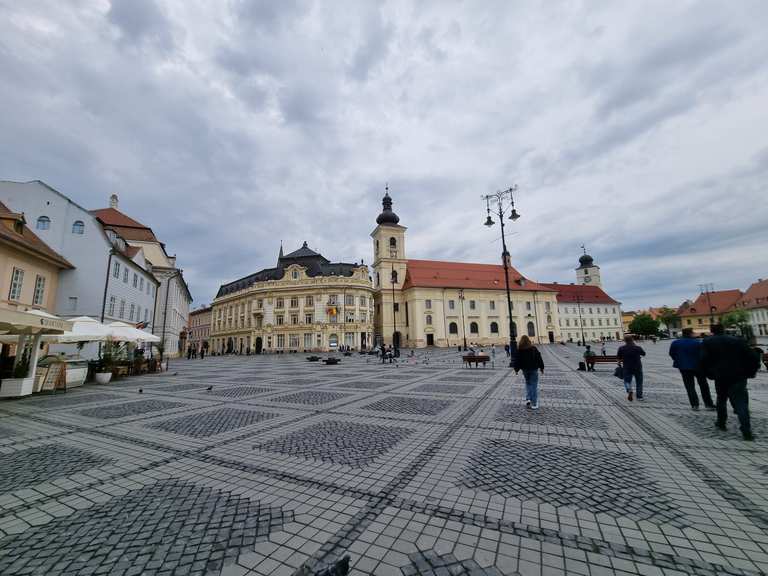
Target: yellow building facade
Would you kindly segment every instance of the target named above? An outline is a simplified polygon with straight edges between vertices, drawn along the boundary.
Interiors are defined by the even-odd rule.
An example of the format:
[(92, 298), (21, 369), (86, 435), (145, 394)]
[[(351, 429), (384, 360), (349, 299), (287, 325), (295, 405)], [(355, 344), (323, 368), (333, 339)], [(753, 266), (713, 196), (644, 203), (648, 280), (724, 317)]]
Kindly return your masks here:
[(333, 263), (309, 248), (306, 242), (301, 248), (284, 256), (281, 247), (276, 266), (221, 286), (212, 306), (210, 337), (211, 352), (218, 354), (275, 353), (330, 351), (344, 347), (354, 350), (365, 350), (373, 345), (373, 288), (367, 265), (352, 263)]
[(399, 224), (400, 218), (392, 211), (392, 200), (387, 192), (382, 200), (383, 210), (376, 220), (377, 226), (372, 232), (375, 309), (375, 330), (377, 342), (398, 347), (419, 348), (429, 346), (463, 346), (465, 342), (482, 346), (502, 346), (509, 342), (510, 322), (514, 336), (529, 335), (534, 342), (555, 342), (561, 340), (558, 318), (557, 291), (526, 278), (511, 266), (508, 272), (512, 305), (511, 318), (508, 309), (503, 265), (480, 264), (408, 259), (406, 249), (406, 227)]

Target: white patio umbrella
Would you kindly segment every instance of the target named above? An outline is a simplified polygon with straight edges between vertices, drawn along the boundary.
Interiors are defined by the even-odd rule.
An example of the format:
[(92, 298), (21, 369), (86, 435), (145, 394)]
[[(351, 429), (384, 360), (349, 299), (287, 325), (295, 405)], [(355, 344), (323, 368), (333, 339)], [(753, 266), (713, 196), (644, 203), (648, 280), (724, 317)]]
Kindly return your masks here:
[(136, 328), (120, 321), (116, 321), (107, 325), (111, 336), (114, 340), (128, 342), (160, 342), (161, 338), (148, 332)]
[[(110, 331), (107, 326), (90, 317), (84, 316), (66, 320), (66, 329), (58, 333), (46, 334), (42, 336), (42, 341), (50, 343), (70, 343), (100, 341), (104, 340), (110, 336)], [(57, 317), (38, 310), (31, 310), (26, 312), (28, 314), (42, 317), (46, 322), (50, 322)], [(17, 336), (4, 335), (0, 337), (0, 342), (7, 343), (16, 343)]]

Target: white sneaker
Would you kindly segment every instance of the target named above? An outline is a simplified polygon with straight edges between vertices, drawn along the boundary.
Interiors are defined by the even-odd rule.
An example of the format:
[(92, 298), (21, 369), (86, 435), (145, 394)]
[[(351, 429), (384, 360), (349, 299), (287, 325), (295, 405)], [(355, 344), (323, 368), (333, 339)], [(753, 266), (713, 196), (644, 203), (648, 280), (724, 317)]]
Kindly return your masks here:
[(537, 410), (539, 409), (539, 405), (537, 404), (536, 404), (532, 406), (532, 409)]
[(525, 404), (526, 406), (526, 408), (531, 408), (531, 404), (530, 400), (526, 400)]

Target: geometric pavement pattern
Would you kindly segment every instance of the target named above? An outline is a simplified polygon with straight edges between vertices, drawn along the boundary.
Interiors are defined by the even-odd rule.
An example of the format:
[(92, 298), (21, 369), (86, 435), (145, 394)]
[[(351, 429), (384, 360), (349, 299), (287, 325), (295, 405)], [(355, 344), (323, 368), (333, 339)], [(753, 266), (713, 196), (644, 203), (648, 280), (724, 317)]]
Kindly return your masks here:
[[(542, 410), (533, 410), (518, 404), (505, 403), (498, 407), (495, 420), (499, 422), (518, 423), (529, 425), (566, 427), (604, 430), (608, 430), (608, 424), (600, 415), (598, 411), (592, 408), (549, 406)], [(540, 402), (545, 401), (548, 390), (540, 391)]]
[(270, 402), (294, 403), (298, 404), (315, 405), (325, 404), (336, 401), (349, 396), (349, 394), (321, 391), (309, 391), (309, 390), (269, 399)]
[(601, 512), (613, 516), (625, 516), (635, 519), (684, 526), (681, 513), (657, 484), (644, 473), (640, 460), (635, 455), (609, 451), (547, 445), (518, 441), (486, 439), (481, 441), (480, 450), (473, 452), (463, 470), (460, 480), (462, 486), (510, 497), (584, 509), (596, 514)]
[(258, 539), (281, 527), (289, 518), (278, 508), (263, 507), (257, 502), (222, 491), (177, 480), (165, 480), (126, 494), (21, 534), (0, 540), (0, 574), (43, 574), (52, 573), (69, 575), (102, 574), (185, 574), (197, 576), (219, 571), (225, 563), (234, 559), (241, 549), (251, 547)]
[[(757, 442), (742, 442), (730, 408), (728, 432), (715, 431), (713, 412), (692, 412), (664, 341), (645, 347), (646, 401), (629, 403), (610, 365), (585, 374), (575, 370), (584, 350), (573, 345), (540, 346), (547, 369), (541, 378), (540, 410), (525, 410), (523, 381), (508, 370), (504, 356), (484, 370), (463, 368), (455, 350), (433, 350), (393, 366), (382, 366), (365, 356), (344, 357), (337, 367), (307, 363), (301, 355), (232, 356), (173, 361), (171, 372), (131, 378), (100, 386), (0, 403), (0, 574), (220, 574), (225, 563), (236, 562), (235, 575), (312, 574), (349, 554), (354, 574), (462, 574), (703, 576), (768, 574), (768, 444), (764, 418), (768, 403), (768, 374), (763, 370), (748, 386)], [(114, 421), (82, 417), (86, 415), (133, 418)], [(422, 401), (452, 401), (449, 408)], [(184, 436), (207, 440), (192, 446)], [(457, 478), (473, 487), (451, 487)], [(361, 409), (379, 402), (384, 411)]]
[(398, 396), (392, 396), (361, 407), (367, 410), (369, 410), (418, 415), (436, 415), (451, 406), (454, 402), (450, 400), (434, 399), (417, 398)]
[(157, 400), (143, 400), (87, 409), (79, 411), (79, 415), (101, 419), (111, 419), (144, 414), (184, 406), (184, 404), (180, 403)]
[(244, 427), (269, 419), (273, 418), (277, 415), (249, 410), (244, 410), (232, 408), (222, 408), (213, 411), (189, 415), (178, 418), (162, 421), (148, 425), (148, 427), (172, 433), (198, 438), (208, 437)]
[(324, 421), (257, 446), (261, 450), (327, 462), (358, 468), (364, 467), (391, 449), (413, 431), (406, 428), (335, 421)]
[(91, 469), (111, 464), (114, 460), (93, 454), (70, 446), (55, 443), (30, 448), (13, 452), (9, 454), (0, 454), (0, 492), (9, 492), (21, 488), (68, 476)]

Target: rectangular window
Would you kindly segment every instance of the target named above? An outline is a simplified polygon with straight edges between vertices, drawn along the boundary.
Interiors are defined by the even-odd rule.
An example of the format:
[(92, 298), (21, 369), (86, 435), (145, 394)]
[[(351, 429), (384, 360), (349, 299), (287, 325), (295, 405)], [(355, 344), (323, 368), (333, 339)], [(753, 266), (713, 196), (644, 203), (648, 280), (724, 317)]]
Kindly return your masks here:
[(472, 300), (470, 300), (469, 305), (470, 310), (475, 310), (476, 308), (476, 301)]
[(297, 325), (299, 322), (299, 315), (297, 314), (292, 314), (291, 317), (291, 324), (293, 325)]
[(133, 287), (136, 288), (138, 287), (138, 276), (135, 272), (133, 275)]
[(299, 306), (299, 301), (298, 297), (292, 297), (290, 300), (290, 307), (293, 308), (298, 308)]
[(118, 262), (114, 262), (113, 267), (113, 277), (119, 279), (120, 273), (120, 263)]
[(350, 295), (348, 294), (346, 295), (345, 296), (345, 305), (348, 306), (354, 306), (355, 302), (355, 298), (354, 295)]
[(278, 334), (277, 337), (277, 348), (281, 349), (285, 347), (285, 335), (283, 334)]
[(121, 300), (120, 303), (119, 314), (119, 318), (124, 318), (125, 314), (125, 307), (126, 303), (125, 300)]
[(360, 315), (360, 322), (362, 323), (366, 323), (367, 321), (367, 313), (365, 312), (361, 312)]
[(144, 279), (142, 276), (139, 280), (139, 290), (142, 291), (144, 290)]
[(299, 335), (297, 334), (290, 334), (290, 348), (293, 349), (297, 349), (299, 346)]
[(263, 309), (263, 299), (258, 299), (257, 302), (257, 309)]
[(427, 309), (431, 309), (432, 307), (432, 303), (431, 299), (426, 299), (425, 302), (425, 308)]
[(330, 294), (328, 298), (328, 304), (333, 305), (337, 304), (337, 295), (333, 294)]
[(346, 332), (344, 335), (344, 341), (345, 345), (349, 347), (353, 347), (355, 344), (355, 333), (353, 332)]
[(151, 290), (151, 286), (149, 281), (147, 281), (146, 289), (146, 293), (149, 295)]
[(454, 310), (455, 308), (455, 301), (453, 300), (449, 300), (448, 302), (448, 306), (449, 310)]
[(313, 337), (312, 333), (304, 333), (303, 337), (304, 341), (304, 349), (308, 349), (312, 348), (313, 338)]
[(46, 278), (37, 274), (36, 278), (34, 294), (33, 299), (33, 304), (42, 306), (44, 303), (45, 279)]
[(546, 301), (548, 302), (545, 302), (545, 310), (546, 312), (550, 312), (551, 311), (550, 306), (550, 302)]
[(148, 322), (148, 310), (146, 307), (144, 310), (144, 322)]
[(305, 324), (312, 324), (313, 322), (313, 314), (305, 314)]
[(129, 314), (129, 321), (133, 321), (134, 320), (135, 310), (135, 304), (131, 303), (130, 305)]
[(399, 312), (399, 303), (394, 303), (394, 312)]
[(593, 312), (593, 311), (592, 307), (589, 307), (589, 313), (592, 314)]
[(108, 316), (113, 317), (114, 317), (116, 304), (116, 300), (115, 296), (110, 296), (109, 303), (108, 312)]
[(527, 311), (531, 311), (532, 307), (531, 308), (531, 303), (530, 301), (526, 301), (526, 309)]
[(362, 307), (366, 307), (367, 305), (367, 298), (364, 296), (360, 296), (359, 300), (361, 308)]
[[(305, 297), (305, 305), (306, 307), (310, 307), (314, 306), (313, 296), (310, 295)], [(310, 348), (311, 346), (311, 341), (310, 343)]]
[(566, 319), (566, 326), (570, 326), (570, 319)]
[(76, 297), (69, 297), (68, 300), (69, 306), (69, 310), (72, 311), (76, 311), (78, 306), (78, 298)]
[(14, 268), (12, 273), (12, 277), (9, 295), (10, 300), (18, 301), (20, 299), (22, 290), (23, 282), (24, 271), (18, 268)]
[(280, 309), (284, 308), (284, 302), (283, 298), (277, 298), (276, 301), (275, 308)]
[(129, 279), (129, 271), (127, 267), (126, 266), (123, 270), (123, 282), (127, 284)]
[(355, 322), (355, 315), (354, 311), (347, 311), (345, 320), (348, 324), (349, 323)]
[(491, 311), (495, 311), (496, 307), (495, 306), (495, 301), (490, 301), (489, 304), (489, 308)]
[(279, 326), (284, 324), (284, 316), (282, 315), (276, 315), (276, 325), (278, 325)]

